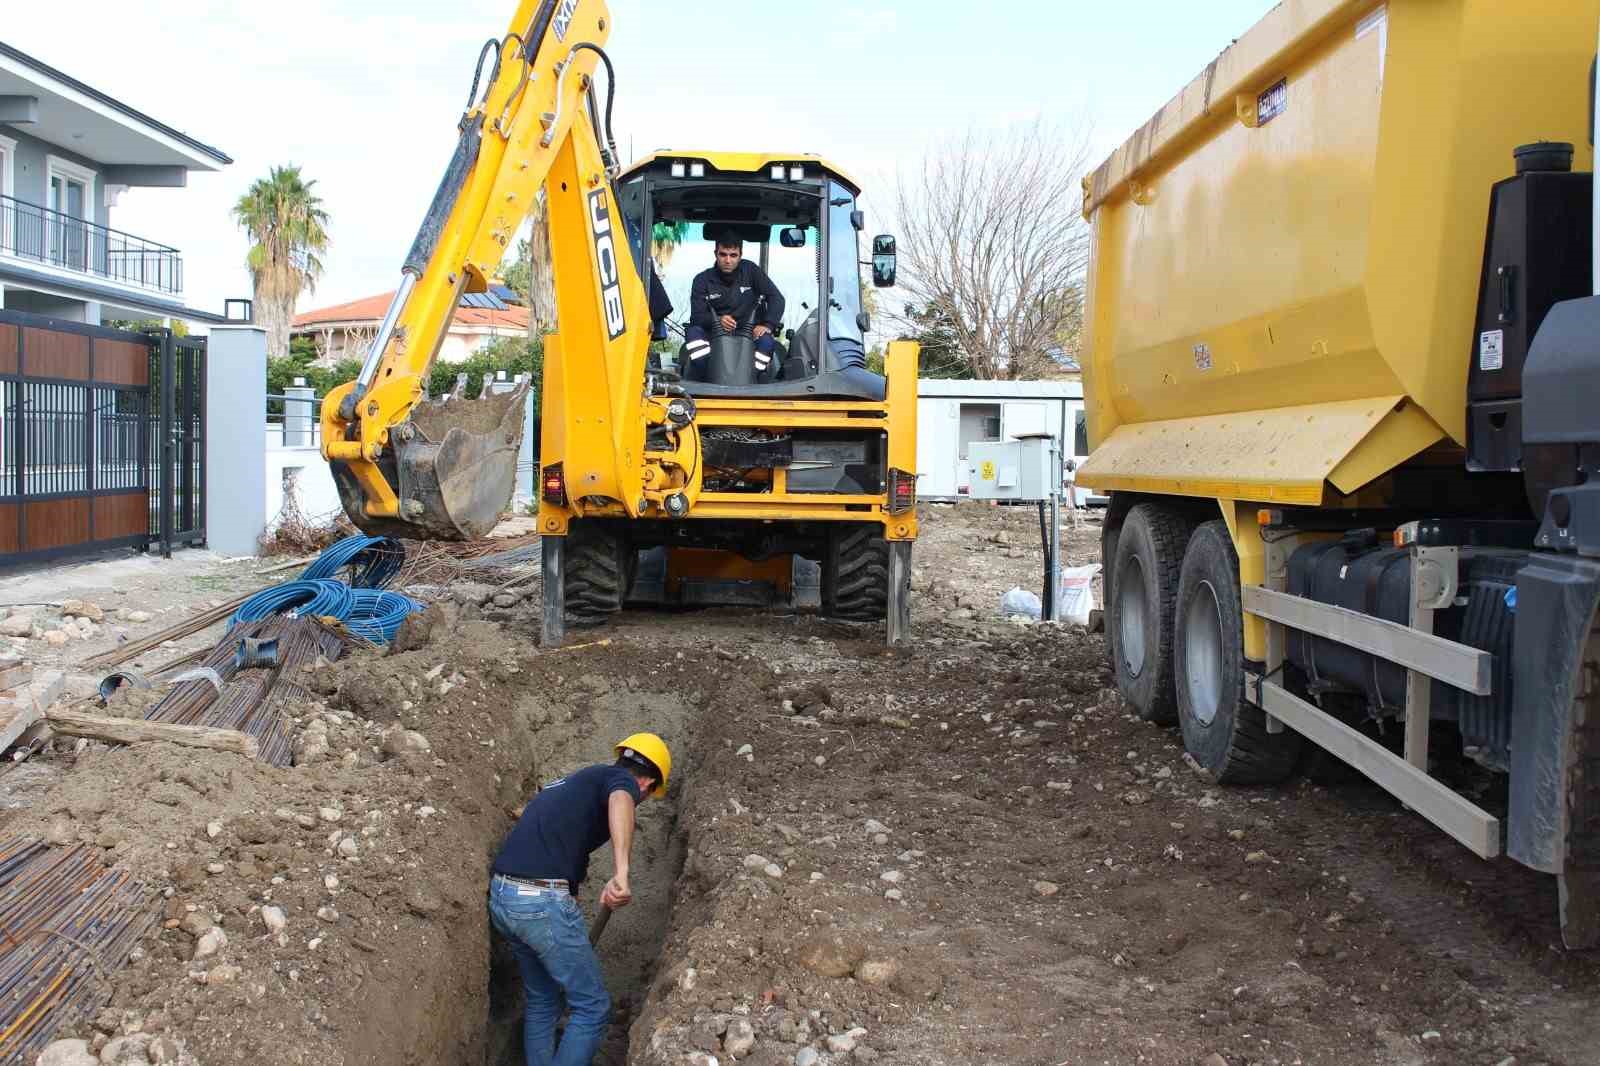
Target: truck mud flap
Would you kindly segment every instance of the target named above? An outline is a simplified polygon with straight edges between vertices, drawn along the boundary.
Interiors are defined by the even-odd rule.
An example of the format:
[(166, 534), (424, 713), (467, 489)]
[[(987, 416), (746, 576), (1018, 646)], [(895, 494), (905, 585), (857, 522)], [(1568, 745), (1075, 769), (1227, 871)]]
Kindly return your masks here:
[(1595, 630), (1600, 599), (1600, 563), (1573, 557), (1540, 554), (1518, 574), (1515, 676), (1507, 855), (1531, 867), (1560, 876), (1563, 938), (1571, 948), (1600, 944), (1600, 631)]

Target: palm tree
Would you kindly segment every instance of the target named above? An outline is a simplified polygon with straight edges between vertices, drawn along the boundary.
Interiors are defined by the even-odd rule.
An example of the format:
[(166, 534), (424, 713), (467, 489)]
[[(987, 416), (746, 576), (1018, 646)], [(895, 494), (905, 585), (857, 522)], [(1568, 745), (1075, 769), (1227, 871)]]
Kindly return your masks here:
[(664, 274), (675, 251), (687, 238), (690, 226), (687, 221), (654, 222), (652, 233), (652, 256), (656, 262), (658, 274)]
[(303, 179), (299, 166), (272, 167), (267, 178), (257, 180), (232, 208), (234, 219), (254, 241), (246, 260), (253, 282), (257, 321), (266, 329), (269, 356), (279, 357), (288, 355), (290, 324), (299, 295), (312, 292), (324, 268), (319, 255), (327, 250), (329, 217), (314, 189), (316, 182)]

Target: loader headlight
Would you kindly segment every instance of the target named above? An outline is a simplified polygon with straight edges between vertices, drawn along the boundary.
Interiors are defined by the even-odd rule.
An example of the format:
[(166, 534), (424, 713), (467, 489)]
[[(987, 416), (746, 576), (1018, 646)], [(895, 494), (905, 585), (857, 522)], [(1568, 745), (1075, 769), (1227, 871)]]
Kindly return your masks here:
[(682, 162), (675, 162), (671, 164), (670, 173), (673, 178), (681, 179), (686, 176), (686, 164)]
[(803, 180), (805, 175), (803, 167), (799, 166), (793, 166), (789, 168), (788, 174), (790, 181), (798, 182)]
[(702, 162), (694, 162), (689, 165), (689, 175), (693, 178), (703, 178), (705, 175), (705, 164)]
[(785, 180), (786, 174), (786, 168), (781, 164), (775, 164), (771, 166), (770, 175), (773, 180), (780, 181)]

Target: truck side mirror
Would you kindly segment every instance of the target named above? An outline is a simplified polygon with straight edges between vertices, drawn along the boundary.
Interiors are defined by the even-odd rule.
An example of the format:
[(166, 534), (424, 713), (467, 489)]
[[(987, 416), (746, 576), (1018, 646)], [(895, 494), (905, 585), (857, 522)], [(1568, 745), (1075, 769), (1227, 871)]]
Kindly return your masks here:
[(864, 212), (860, 210), (853, 210), (850, 214), (850, 220), (853, 228), (857, 231), (863, 231), (865, 227), (865, 219)]
[(873, 240), (872, 272), (874, 286), (880, 288), (895, 286), (897, 271), (896, 238), (891, 235), (877, 235)]
[(794, 249), (804, 247), (806, 239), (806, 230), (802, 227), (786, 227), (781, 230), (779, 236), (780, 243), (782, 247)]

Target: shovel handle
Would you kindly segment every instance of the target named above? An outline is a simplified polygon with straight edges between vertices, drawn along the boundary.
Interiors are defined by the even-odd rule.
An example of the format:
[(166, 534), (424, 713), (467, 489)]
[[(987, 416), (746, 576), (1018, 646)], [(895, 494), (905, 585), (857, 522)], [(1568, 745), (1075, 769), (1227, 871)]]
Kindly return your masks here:
[(611, 909), (602, 907), (591, 925), (588, 936), (591, 946), (596, 945), (610, 920), (613, 913)]

